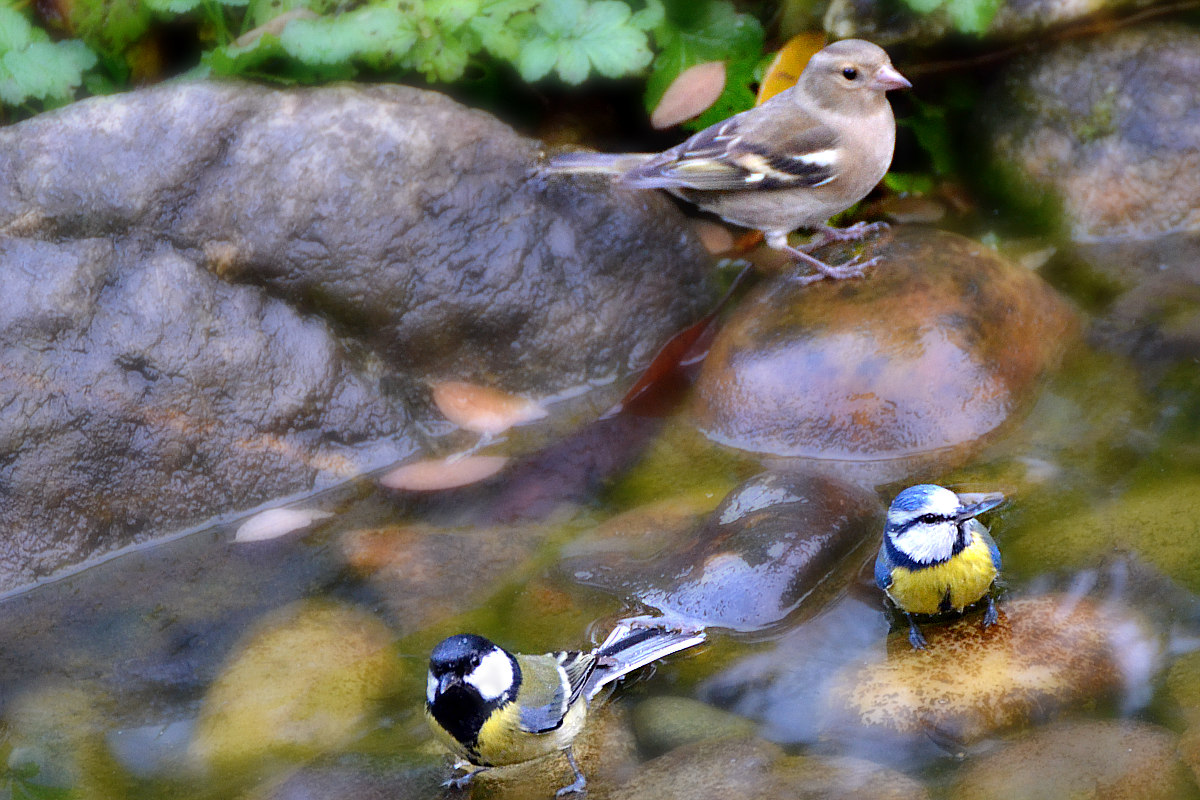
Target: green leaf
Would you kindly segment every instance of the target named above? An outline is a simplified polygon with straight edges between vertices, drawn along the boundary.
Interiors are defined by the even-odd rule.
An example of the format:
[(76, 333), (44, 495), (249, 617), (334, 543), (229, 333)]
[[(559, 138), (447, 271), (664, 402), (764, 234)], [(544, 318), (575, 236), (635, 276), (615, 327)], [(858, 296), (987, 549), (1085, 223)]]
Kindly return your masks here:
[(522, 79), (528, 82), (534, 82), (543, 78), (550, 73), (554, 66), (558, 56), (558, 48), (553, 41), (546, 39), (533, 39), (521, 49), (516, 65)]
[(52, 43), (45, 32), (30, 25), (27, 19), (13, 8), (0, 8), (0, 102), (10, 105), (19, 105), (33, 100), (52, 105), (70, 101), (83, 82), (83, 73), (97, 64), (97, 55), (78, 39)]
[[(14, 9), (6, 7), (0, 7), (0, 55), (15, 50), (22, 50), (30, 45), (34, 40), (35, 29), (31, 26), (25, 16)], [(42, 39), (48, 38), (40, 30), (36, 33), (42, 33)]]
[(646, 110), (655, 109), (666, 89), (681, 72), (697, 64), (722, 60), (726, 66), (726, 86), (718, 100), (703, 114), (685, 126), (697, 130), (754, 106), (755, 94), (751, 87), (755, 80), (755, 70), (763, 54), (764, 33), (761, 24), (751, 15), (738, 13), (728, 0), (708, 0), (702, 3), (676, 3), (668, 9), (664, 21), (654, 32), (660, 51), (654, 62), (645, 92)]
[(396, 63), (412, 48), (417, 39), (417, 32), (411, 18), (394, 8), (379, 6), (367, 6), (351, 12), (315, 19), (295, 19), (288, 24), (280, 35), (279, 40), (286, 53), (301, 62), (312, 66), (346, 64), (354, 61), (364, 61), (376, 68)]
[(153, 11), (166, 14), (183, 14), (194, 10), (203, 0), (143, 0), (147, 8)]
[(604, 76), (614, 78), (635, 74), (648, 66), (652, 57), (646, 32), (633, 22), (634, 14), (629, 5), (619, 0), (596, 0), (588, 4), (582, 0), (545, 0), (539, 5), (528, 30), (517, 61), (517, 68), (526, 80), (537, 80), (553, 69), (564, 82), (575, 85), (583, 82), (593, 70)]
[(950, 0), (947, 7), (951, 19), (957, 29), (963, 33), (981, 34), (985, 32), (999, 9), (1001, 0)]

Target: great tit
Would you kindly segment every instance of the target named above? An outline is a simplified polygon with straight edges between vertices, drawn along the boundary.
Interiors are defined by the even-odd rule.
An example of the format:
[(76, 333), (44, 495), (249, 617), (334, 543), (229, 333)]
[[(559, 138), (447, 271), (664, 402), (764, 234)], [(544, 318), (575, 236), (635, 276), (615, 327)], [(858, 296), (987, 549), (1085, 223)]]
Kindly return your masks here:
[(924, 649), (927, 644), (912, 615), (930, 615), (962, 610), (987, 596), (987, 609), (982, 623), (985, 628), (997, 622), (998, 616), (994, 601), (989, 592), (1000, 570), (1001, 560), (998, 548), (988, 530), (974, 517), (1003, 503), (1003, 495), (996, 493), (967, 497), (937, 485), (923, 484), (907, 488), (896, 497), (889, 508), (882, 544), (875, 565), (875, 582), (905, 615), (910, 625), (909, 640), (914, 649)]
[(635, 669), (704, 641), (704, 631), (670, 629), (642, 623), (621, 622), (598, 648), (590, 652), (565, 651), (536, 655), (512, 654), (480, 635), (459, 633), (442, 641), (432, 650), (427, 680), (426, 717), (436, 736), (461, 760), (455, 766), (471, 770), (446, 785), (464, 787), (475, 774), (489, 767), (519, 764), (564, 750), (576, 780), (557, 791), (558, 796), (583, 790), (587, 782), (572, 757), (571, 744), (583, 728), (590, 702), (603, 687)]
[[(615, 175), (623, 187), (664, 189), (731, 222), (763, 231), (767, 244), (818, 271), (808, 279), (858, 277), (871, 262), (830, 266), (805, 252), (827, 242), (858, 239), (879, 225), (857, 225), (844, 229), (830, 228), (827, 219), (853, 206), (876, 186), (891, 165), (895, 139), (895, 120), (885, 92), (912, 86), (893, 66), (884, 49), (864, 40), (846, 39), (829, 45), (811, 57), (796, 85), (759, 105), (703, 130), (682, 143), (661, 153), (625, 154), (568, 153), (552, 158), (545, 169), (551, 172), (589, 172)], [(788, 233), (798, 228), (818, 229), (818, 236), (803, 249), (792, 248), (787, 241)]]

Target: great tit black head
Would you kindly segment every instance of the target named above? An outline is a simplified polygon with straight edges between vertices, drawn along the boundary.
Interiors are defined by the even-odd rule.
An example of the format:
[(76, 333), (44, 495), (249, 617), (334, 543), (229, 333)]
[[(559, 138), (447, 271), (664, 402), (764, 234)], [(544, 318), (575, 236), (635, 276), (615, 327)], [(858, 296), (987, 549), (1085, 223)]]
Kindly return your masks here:
[(445, 639), (435, 647), (431, 654), (427, 682), (427, 707), (431, 716), (457, 740), (472, 749), (485, 721), (494, 711), (515, 699), (521, 683), (521, 671), (515, 657), (486, 638), (473, 634), (459, 634)]

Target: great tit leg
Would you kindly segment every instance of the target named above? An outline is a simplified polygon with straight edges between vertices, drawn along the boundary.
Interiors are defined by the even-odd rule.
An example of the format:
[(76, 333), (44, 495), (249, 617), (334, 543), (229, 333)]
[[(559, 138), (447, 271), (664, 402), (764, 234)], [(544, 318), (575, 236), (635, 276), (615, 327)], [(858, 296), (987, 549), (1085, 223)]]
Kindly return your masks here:
[(998, 623), (998, 611), (994, 599), (989, 595), (987, 599), (987, 608), (983, 619), (982, 626), (985, 629)]
[(912, 615), (906, 612), (905, 615), (910, 625), (909, 636), (909, 641), (912, 647), (917, 650), (923, 650), (927, 648), (927, 641), (918, 628), (916, 623)]
[(563, 751), (574, 773), (575, 780), (572, 784), (562, 787), (556, 791), (556, 797), (562, 797), (572, 793), (583, 792), (586, 787), (586, 779), (574, 760), (572, 749), (569, 747)]
[(454, 764), (454, 769), (463, 769), (468, 771), (465, 774), (455, 777), (443, 782), (442, 786), (457, 790), (465, 789), (474, 777), (489, 768), (471, 764), (465, 761), (459, 761)]

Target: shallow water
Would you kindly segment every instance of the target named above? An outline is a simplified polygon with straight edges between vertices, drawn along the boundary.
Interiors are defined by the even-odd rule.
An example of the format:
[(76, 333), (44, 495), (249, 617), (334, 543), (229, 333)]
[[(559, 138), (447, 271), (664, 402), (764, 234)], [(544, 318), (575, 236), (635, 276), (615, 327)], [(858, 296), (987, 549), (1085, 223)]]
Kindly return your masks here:
[[(762, 470), (758, 459), (706, 441), (680, 419), (669, 421), (632, 468), (588, 501), (565, 503), (542, 520), (432, 527), (363, 480), (302, 504), (337, 512), (310, 530), (263, 542), (233, 543), (237, 522), (123, 553), (71, 575), (0, 599), (0, 797), (203, 797), (438, 796), (437, 782), (450, 774), (421, 719), (425, 661), (434, 642), (461, 629), (482, 633), (511, 649), (532, 652), (590, 645), (617, 616), (645, 611), (620, 594), (577, 581), (577, 558), (598, 526), (621, 513), (669, 502), (677, 520), (701, 519), (737, 484)], [(1134, 618), (1138, 632), (1122, 644), (1124, 681), (1119, 692), (1052, 713), (1049, 718), (1132, 717), (1182, 733), (1200, 713), (1200, 692), (1168, 691), (1165, 675), (1200, 642), (1200, 365), (1195, 357), (1148, 364), (1081, 343), (1073, 349), (1023, 412), (966, 465), (932, 479), (965, 491), (1003, 490), (1011, 501), (986, 519), (1005, 556), (1003, 604), (1053, 591), (1110, 604), (1114, 630)], [(652, 678), (628, 683), (610, 701), (622, 713), (655, 696), (696, 698), (752, 719), (758, 735), (794, 753), (848, 753), (899, 768), (940, 796), (974, 757), (1038, 720), (968, 741), (931, 737), (928, 748), (886, 750), (857, 732), (830, 734), (817, 724), (824, 677), (887, 656), (889, 619), (860, 564), (874, 555), (859, 548), (851, 563), (777, 623), (749, 631), (712, 630), (709, 644), (655, 667)], [(253, 758), (206, 762), (195, 745), (214, 684), (271, 612), (314, 598), (362, 611), (387, 628), (395, 673), (378, 679), (368, 703), (353, 713), (339, 736), (322, 730), (310, 748), (265, 750)], [(1090, 285), (1052, 263), (1049, 270), (1059, 290), (1102, 318)], [(231, 723), (218, 737), (237, 737), (262, 738), (252, 727)], [(877, 486), (883, 504), (900, 487)], [(656, 751), (639, 732), (642, 757)], [(268, 671), (259, 678), (268, 683), (287, 677)], [(329, 665), (333, 682), (345, 665)], [(365, 538), (361, 531), (393, 531)]]

